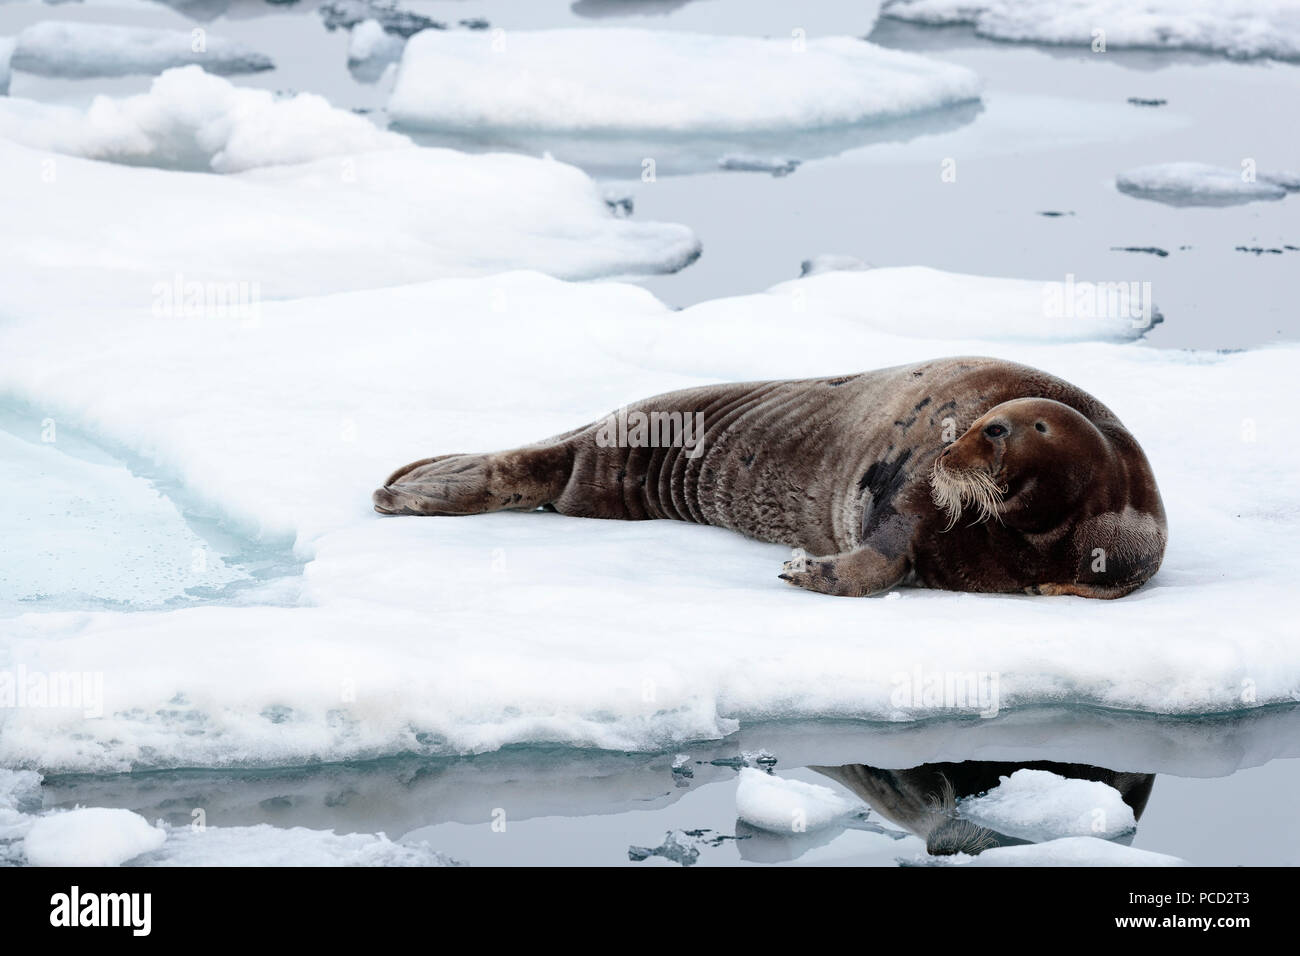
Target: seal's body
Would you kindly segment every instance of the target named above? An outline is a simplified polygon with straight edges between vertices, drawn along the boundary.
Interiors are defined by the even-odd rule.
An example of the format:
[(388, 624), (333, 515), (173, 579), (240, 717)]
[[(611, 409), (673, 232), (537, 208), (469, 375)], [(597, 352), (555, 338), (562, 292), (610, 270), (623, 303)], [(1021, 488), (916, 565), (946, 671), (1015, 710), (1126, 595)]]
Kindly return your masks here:
[(608, 418), (523, 449), (480, 455), (452, 455), (416, 462), (396, 471), (374, 495), (375, 509), (386, 514), (456, 515), (547, 507), (566, 515), (626, 519), (668, 518), (721, 526), (818, 556), (789, 561), (782, 578), (801, 587), (836, 595), (870, 595), (905, 582), (952, 590), (1119, 597), (1142, 585), (1159, 567), (1166, 539), (1164, 510), (1149, 465), (1137, 442), (1105, 406), (1078, 388), (1036, 369), (988, 358), (952, 358), (835, 378), (717, 385), (679, 391), (644, 400)]

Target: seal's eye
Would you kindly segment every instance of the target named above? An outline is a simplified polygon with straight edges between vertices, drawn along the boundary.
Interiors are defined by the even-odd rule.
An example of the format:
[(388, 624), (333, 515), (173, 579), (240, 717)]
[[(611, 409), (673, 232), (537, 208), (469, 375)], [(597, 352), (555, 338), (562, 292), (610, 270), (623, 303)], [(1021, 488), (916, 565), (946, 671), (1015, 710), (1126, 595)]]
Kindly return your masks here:
[(1037, 422), (1035, 426), (1036, 430), (1043, 433), (1047, 432), (1047, 426), (1042, 422)]
[(1005, 434), (1007, 430), (1005, 427), (999, 424), (993, 424), (988, 426), (984, 430), (984, 434), (991, 438), (999, 437)]

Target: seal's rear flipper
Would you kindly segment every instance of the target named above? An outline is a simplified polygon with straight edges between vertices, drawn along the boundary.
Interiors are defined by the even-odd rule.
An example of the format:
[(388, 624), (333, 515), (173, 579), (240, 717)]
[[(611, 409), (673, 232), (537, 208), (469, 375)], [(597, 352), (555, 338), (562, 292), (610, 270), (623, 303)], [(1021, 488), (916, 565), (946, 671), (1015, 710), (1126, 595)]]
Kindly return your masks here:
[(372, 496), (375, 510), (382, 514), (396, 515), (462, 516), (505, 510), (532, 510), (552, 503), (564, 490), (572, 470), (572, 454), (562, 444), (488, 454), (456, 454), (418, 461), (397, 470)]

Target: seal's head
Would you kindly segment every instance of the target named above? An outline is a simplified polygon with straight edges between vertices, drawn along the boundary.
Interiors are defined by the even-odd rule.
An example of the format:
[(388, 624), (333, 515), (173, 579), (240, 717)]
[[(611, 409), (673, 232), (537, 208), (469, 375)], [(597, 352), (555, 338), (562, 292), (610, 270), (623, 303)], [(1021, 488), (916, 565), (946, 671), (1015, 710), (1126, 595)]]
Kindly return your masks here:
[(1023, 398), (1001, 403), (983, 415), (936, 458), (931, 477), (931, 494), (936, 505), (948, 516), (951, 529), (968, 506), (977, 514), (977, 522), (991, 519), (1027, 531), (1047, 531), (1059, 524), (1063, 515), (1078, 514), (1080, 503), (1100, 485), (1108, 483), (1117, 463), (1109, 439), (1086, 417), (1066, 404), (1043, 398)]

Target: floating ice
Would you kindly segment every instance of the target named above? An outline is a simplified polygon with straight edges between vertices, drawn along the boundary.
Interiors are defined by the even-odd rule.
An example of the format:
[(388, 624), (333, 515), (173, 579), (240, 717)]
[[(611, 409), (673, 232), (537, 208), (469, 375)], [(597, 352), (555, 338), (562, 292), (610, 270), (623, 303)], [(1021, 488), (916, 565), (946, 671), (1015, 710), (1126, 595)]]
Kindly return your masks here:
[[(1115, 180), (1119, 190), (1139, 198), (1151, 199), (1175, 206), (1217, 206), (1237, 204), (1258, 200), (1276, 200), (1286, 197), (1287, 188), (1271, 179), (1267, 173), (1248, 178), (1243, 171), (1196, 162), (1176, 162), (1139, 167), (1119, 174)], [(1285, 174), (1277, 174), (1283, 182), (1288, 181)]]
[(167, 838), (164, 830), (152, 826), (143, 817), (129, 810), (104, 808), (79, 808), (68, 811), (56, 811), (40, 817), (29, 828), (22, 846), (27, 862), (36, 866), (116, 866), (161, 846)]
[(846, 798), (828, 787), (778, 777), (753, 768), (740, 768), (736, 796), (737, 815), (744, 822), (763, 830), (786, 834), (810, 831), (834, 824), (862, 807), (860, 803)]
[(272, 69), (274, 65), (270, 58), (247, 47), (243, 43), (208, 34), (202, 27), (191, 31), (168, 30), (96, 23), (42, 21), (27, 27), (17, 35), (11, 63), (13, 69), (46, 76), (81, 78), (157, 73), (173, 67), (196, 63), (210, 73), (227, 74), (249, 73)]
[(1039, 842), (1070, 836), (1092, 836), (1104, 839), (1114, 839), (1135, 832), (1136, 824), (1134, 814), (1117, 789), (1102, 782), (1063, 777), (1045, 770), (1022, 769), (1002, 779), (1001, 784), (985, 794), (961, 800), (958, 809), (960, 817), (1010, 837)]
[[(0, 327), (0, 380), (26, 402), (144, 455), (241, 531), (296, 535), (306, 565), (300, 606), (26, 614), (4, 623), (0, 667), (103, 673), (104, 717), (34, 707), (4, 712), (0, 766), (68, 770), (288, 764), (410, 753), (480, 752), (523, 741), (673, 753), (756, 720), (819, 718), (911, 720), (954, 713), (908, 697), (913, 675), (998, 675), (999, 714), (1041, 704), (1189, 715), (1247, 710), (1300, 697), (1300, 664), (1293, 622), (1276, 612), (1293, 594), (1300, 529), (1299, 451), (1288, 419), (1300, 358), (1294, 345), (1224, 355), (1094, 342), (1063, 347), (995, 338), (1042, 323), (1042, 296), (1008, 292), (1002, 280), (883, 269), (830, 273), (676, 311), (631, 284), (570, 284), (533, 273), (510, 273), (263, 304), (260, 324), (251, 330), (216, 317), (157, 318), (147, 308), (15, 313)], [(787, 588), (775, 577), (789, 551), (718, 529), (677, 522), (610, 522), (515, 512), (468, 518), (379, 518), (370, 510), (369, 492), (398, 464), (435, 453), (512, 447), (592, 421), (632, 399), (707, 382), (841, 374), (941, 355), (991, 353), (1066, 377), (1107, 403), (1142, 442), (1161, 485), (1172, 533), (1164, 566), (1147, 586), (1118, 602), (904, 590), (905, 600), (836, 600)], [(24, 280), (17, 250), (4, 254), (5, 285)], [(927, 315), (926, 335), (951, 322), (949, 338), (913, 337), (915, 318)], [(1205, 469), (1205, 435), (1232, 448)], [(281, 241), (310, 265), (300, 233), (281, 232)], [(85, 172), (73, 165), (50, 204)], [(101, 168), (167, 180), (181, 174)], [(45, 235), (69, 236), (51, 215)]]
[(1127, 0), (888, 0), (882, 12), (884, 17), (926, 24), (972, 24), (978, 34), (996, 39), (1091, 47), (1102, 30), (1106, 48), (1194, 49), (1240, 57), (1300, 58), (1300, 4), (1293, 0), (1146, 0), (1138, 4)]
[(302, 163), (326, 157), (412, 146), (409, 138), (382, 130), (358, 114), (331, 106), (323, 97), (305, 93), (280, 98), (267, 90), (238, 87), (195, 66), (167, 70), (153, 80), (148, 93), (120, 98), (98, 96), (84, 113), (74, 108), (13, 99), (0, 100), (0, 135), (35, 148), (114, 162), (229, 173), (270, 165)]
[(887, 119), (978, 99), (979, 79), (967, 69), (846, 37), (794, 41), (624, 29), (572, 29), (504, 34), (424, 32), (407, 43), (389, 105), (389, 114), (402, 126), (439, 130), (535, 130), (619, 133), (654, 130), (669, 134), (708, 134), (813, 129)]
[[(572, 279), (674, 271), (699, 255), (699, 241), (686, 226), (614, 217), (599, 188), (582, 170), (551, 160), (504, 154), (473, 156), (446, 149), (402, 149), (337, 157), (223, 177), (128, 167), (40, 153), (0, 139), (0, 200), (9, 228), (0, 232), (0, 311), (51, 313), (67, 308), (104, 310), (115, 303), (183, 321), (187, 316), (224, 314), (231, 330), (256, 326), (259, 303), (275, 298), (415, 282), (440, 276), (477, 275), (513, 268), (531, 268)], [(47, 188), (42, 176), (55, 177), (58, 188)], [(243, 303), (240, 309), (222, 309), (226, 302)]]
[(1171, 867), (1187, 865), (1186, 861), (1177, 857), (1156, 852), (1138, 849), (1090, 836), (1072, 836), (1035, 844), (995, 847), (984, 851), (968, 860), (954, 858), (951, 864), (980, 867), (1098, 866), (1111, 867)]

